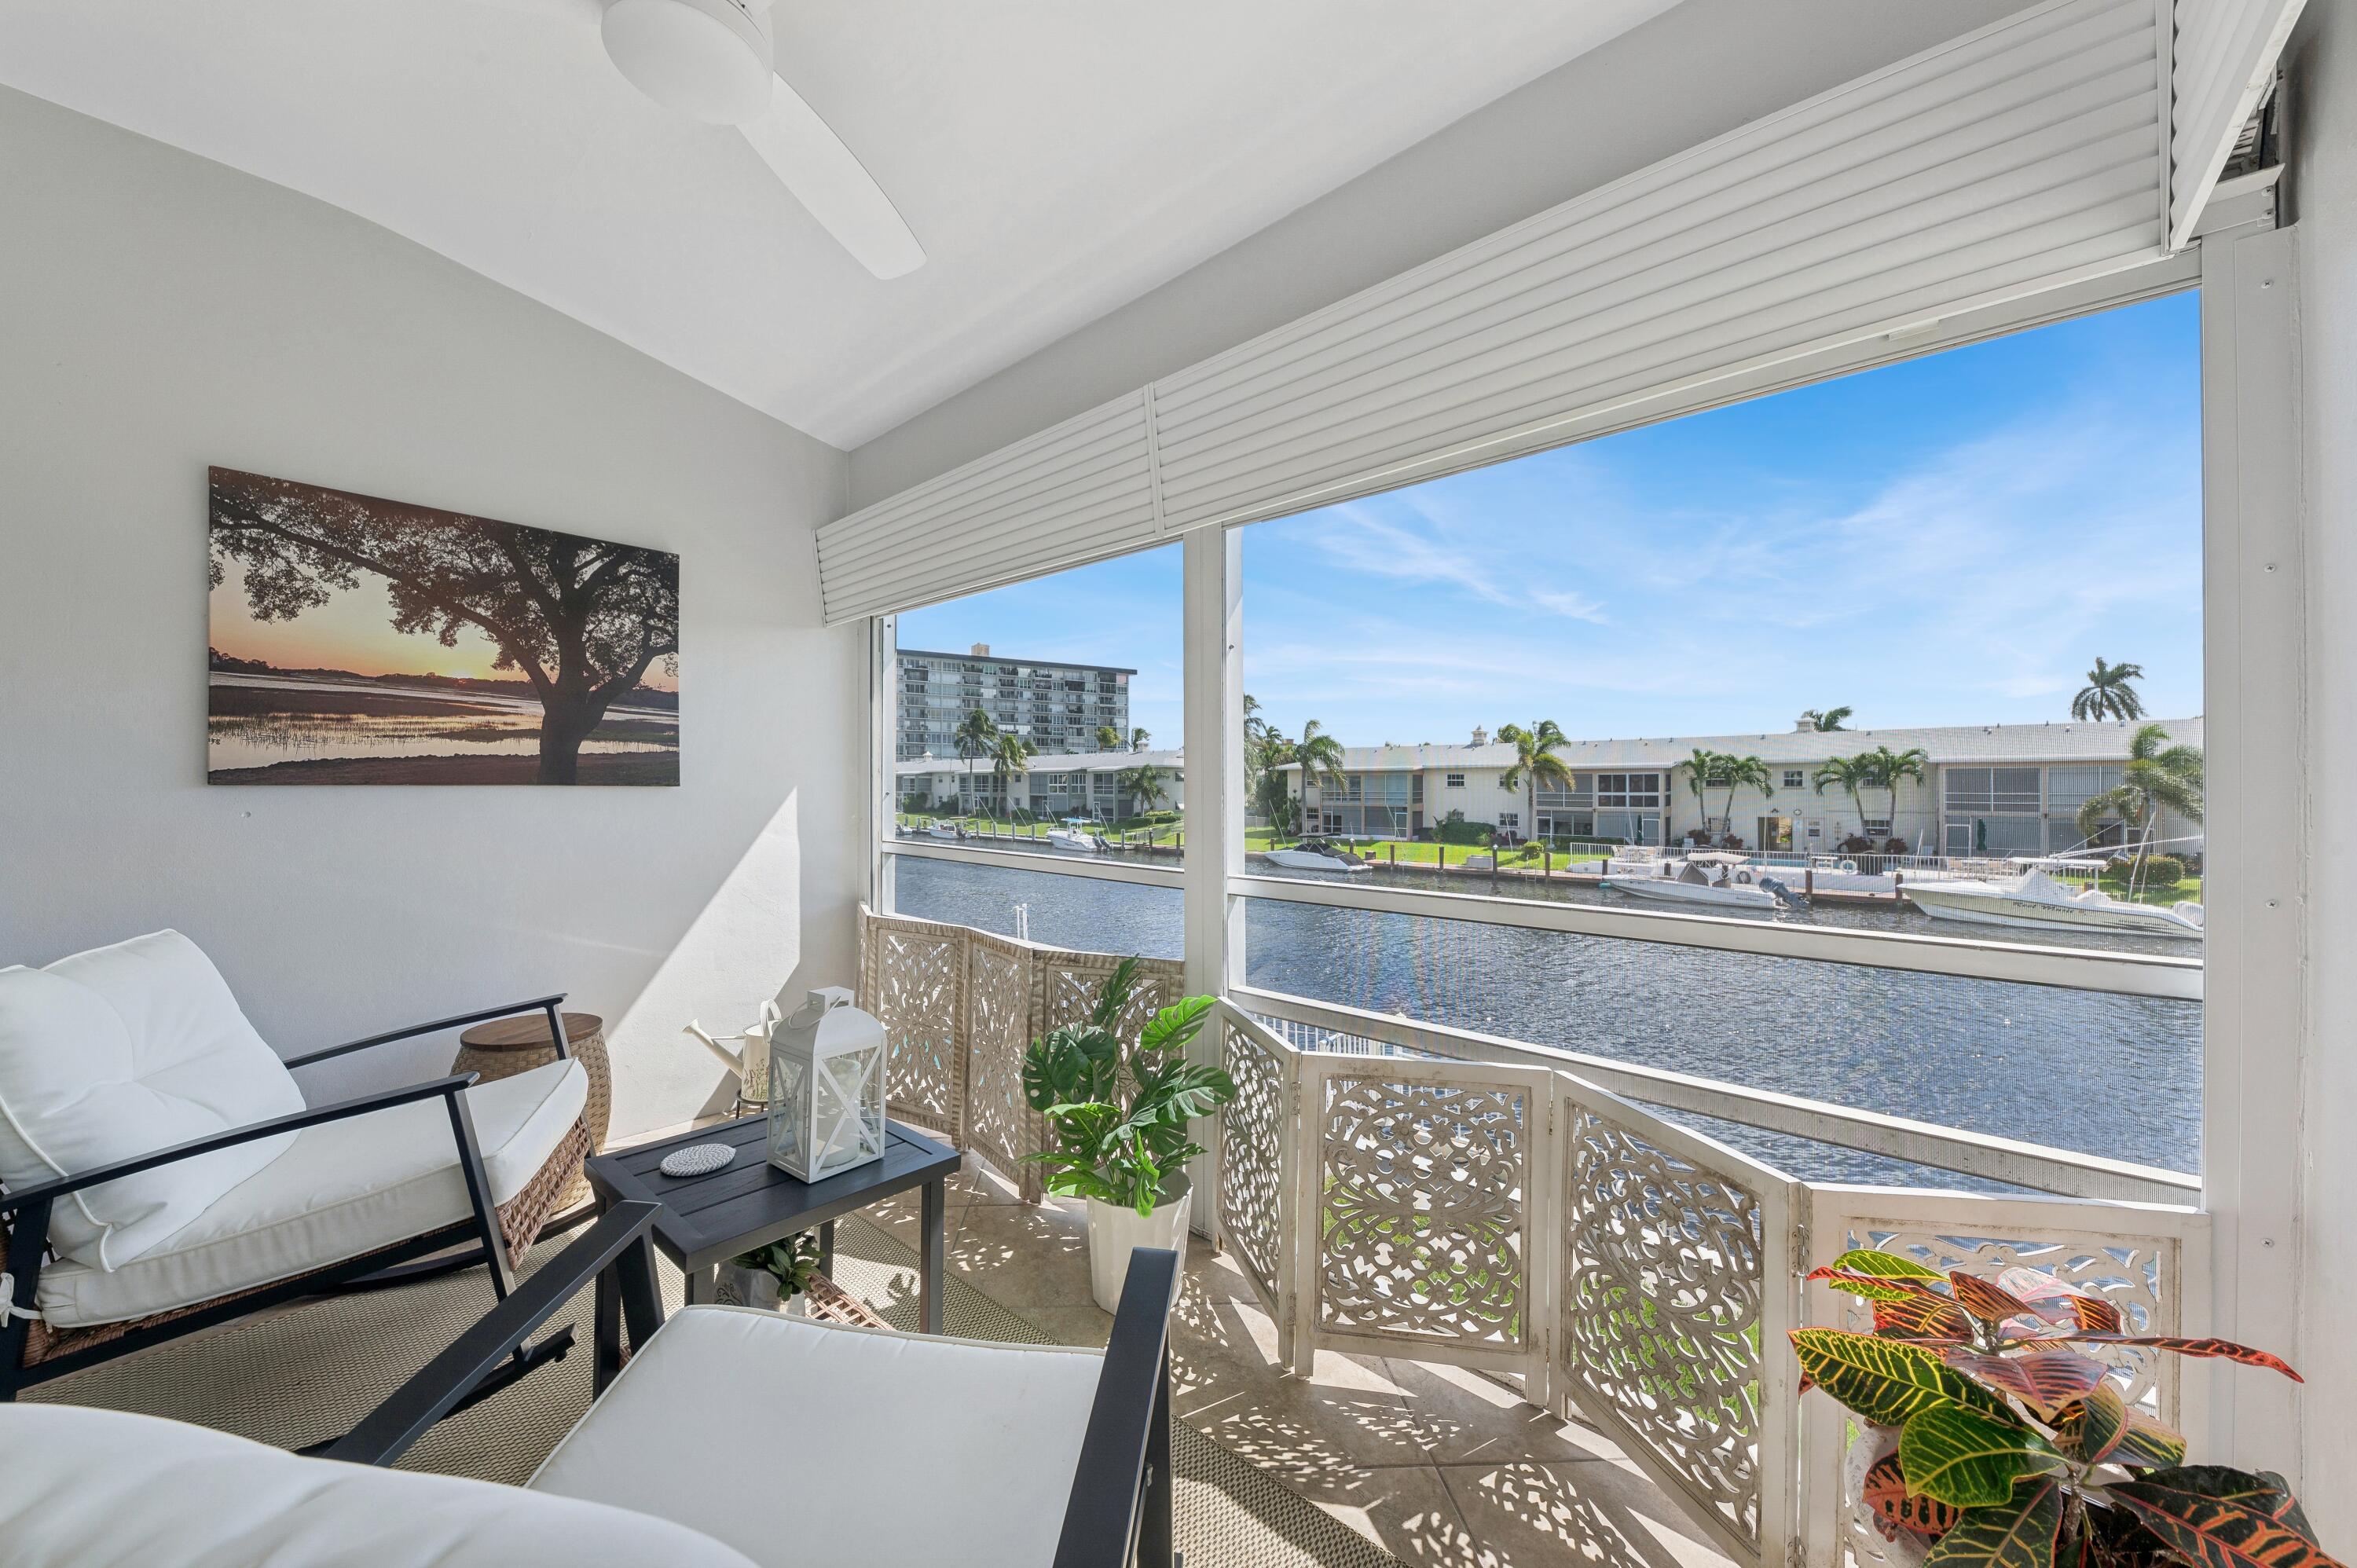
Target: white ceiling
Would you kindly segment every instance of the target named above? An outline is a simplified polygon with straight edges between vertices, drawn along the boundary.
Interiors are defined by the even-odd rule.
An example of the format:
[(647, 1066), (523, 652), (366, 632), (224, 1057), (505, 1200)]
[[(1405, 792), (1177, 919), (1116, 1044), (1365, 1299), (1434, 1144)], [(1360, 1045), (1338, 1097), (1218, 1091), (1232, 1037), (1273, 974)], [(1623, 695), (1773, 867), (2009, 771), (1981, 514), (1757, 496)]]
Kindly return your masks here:
[(364, 216), (839, 447), (858, 445), (1187, 269), (1488, 102), (1674, 4), (1669, 0), (777, 0), (779, 68), (880, 180), (929, 252), (925, 267), (890, 283), (867, 275), (794, 201), (737, 132), (670, 114), (629, 87), (602, 54), (597, 0), (0, 0), (0, 82), (255, 174)]

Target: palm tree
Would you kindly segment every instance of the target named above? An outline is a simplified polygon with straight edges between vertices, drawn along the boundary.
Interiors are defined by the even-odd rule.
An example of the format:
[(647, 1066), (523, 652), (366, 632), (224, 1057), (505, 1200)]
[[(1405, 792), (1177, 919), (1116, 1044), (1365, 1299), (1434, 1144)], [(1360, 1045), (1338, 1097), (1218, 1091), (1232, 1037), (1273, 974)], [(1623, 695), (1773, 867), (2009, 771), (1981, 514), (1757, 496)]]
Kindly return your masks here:
[(1130, 749), (1135, 752), (1143, 751), (1148, 748), (1151, 738), (1150, 733), (1143, 726), (1133, 729), (1130, 740)]
[(2130, 682), (2145, 677), (2140, 665), (2129, 662), (2111, 665), (2099, 656), (2086, 677), (2087, 682), (2073, 698), (2071, 711), (2074, 719), (2101, 721), (2106, 719), (2131, 721), (2143, 719), (2144, 711), (2139, 695)]
[(1093, 738), (1098, 750), (1109, 752), (1123, 749), (1123, 742), (1119, 730), (1112, 725), (1099, 725)]
[(1813, 777), (1815, 792), (1821, 794), (1829, 784), (1837, 784), (1844, 788), (1851, 800), (1862, 830), (1865, 814), (1859, 791), (1878, 782), (1871, 754), (1851, 757), (1834, 757), (1820, 765)]
[(1820, 733), (1838, 732), (1844, 730), (1844, 722), (1855, 713), (1852, 707), (1845, 705), (1824, 710), (1813, 709), (1804, 710), (1801, 716), (1813, 731)]
[(1028, 772), (1029, 762), (1037, 754), (1036, 747), (1025, 737), (1012, 731), (1001, 731), (990, 751), (994, 779), (1000, 800), (1009, 801), (1009, 819), (1013, 819), (1011, 801), (1011, 780), (1013, 776)]
[(1695, 747), (1691, 762), (1685, 765), (1689, 770), (1689, 782), (1708, 818), (1706, 789), (1722, 787), (1727, 792), (1719, 820), (1726, 823), (1730, 834), (1732, 805), (1737, 789), (1745, 785), (1757, 786), (1764, 798), (1771, 798), (1774, 792), (1770, 773), (1763, 759), (1756, 756), (1739, 756)]
[(978, 707), (970, 711), (959, 724), (954, 737), (958, 756), (966, 763), (968, 780), (966, 794), (972, 796), (973, 766), (975, 759), (991, 754), (996, 746), (999, 735), (998, 727), (987, 713)]
[(1903, 752), (1894, 752), (1885, 744), (1858, 758), (1868, 765), (1868, 784), (1888, 790), (1888, 805), (1885, 820), (1887, 831), (1895, 830), (1897, 789), (1900, 781), (1910, 778), (1921, 783), (1925, 778), (1928, 754), (1921, 748), (1910, 748)]
[[(1168, 799), (1164, 771), (1159, 766), (1150, 763), (1143, 763), (1119, 775), (1119, 789), (1132, 797), (1135, 808), (1140, 816), (1149, 815)], [(1148, 823), (1148, 846), (1155, 842), (1157, 830), (1154, 824)]]
[(1564, 761), (1554, 754), (1555, 748), (1567, 744), (1567, 737), (1554, 720), (1540, 720), (1530, 730), (1510, 723), (1496, 731), (1497, 743), (1515, 746), (1516, 759), (1501, 776), (1501, 784), (1506, 789), (1525, 788), (1527, 811), (1524, 821), (1528, 831), (1536, 830), (1535, 794), (1537, 785), (1542, 779), (1560, 789), (1571, 789), (1574, 778)]
[(1323, 732), (1318, 720), (1306, 721), (1300, 739), (1291, 744), (1289, 760), (1301, 768), (1301, 802), (1305, 825), (1308, 791), (1314, 781), (1340, 789), (1345, 785), (1343, 747), (1336, 737)]
[(2203, 811), (2204, 765), (2202, 751), (2190, 745), (2169, 744), (2167, 731), (2158, 724), (2146, 723), (2135, 732), (2121, 783), (2085, 800), (2077, 814), (2077, 826), (2084, 838), (2093, 839), (2102, 827), (2104, 818), (2115, 815), (2136, 832), (2139, 841), (2136, 857), (2139, 864), (2149, 846), (2150, 831), (2164, 809), (2190, 822), (2201, 822)]

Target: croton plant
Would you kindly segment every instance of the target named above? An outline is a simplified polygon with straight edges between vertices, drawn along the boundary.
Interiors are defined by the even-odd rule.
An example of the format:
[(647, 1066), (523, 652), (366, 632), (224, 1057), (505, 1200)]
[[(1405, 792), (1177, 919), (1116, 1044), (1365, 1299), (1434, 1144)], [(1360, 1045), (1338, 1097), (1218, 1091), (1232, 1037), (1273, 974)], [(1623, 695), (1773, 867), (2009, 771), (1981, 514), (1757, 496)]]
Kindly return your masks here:
[(2322, 1550), (2282, 1477), (2186, 1462), (2186, 1439), (2125, 1401), (2115, 1369), (2083, 1351), (2117, 1346), (2235, 1361), (2298, 1379), (2279, 1358), (2222, 1339), (2130, 1334), (2116, 1305), (2031, 1268), (2007, 1268), (1993, 1281), (1962, 1271), (1943, 1274), (1909, 1258), (1877, 1250), (1856, 1250), (1809, 1276), (1872, 1304), (1873, 1333), (1808, 1327), (1791, 1336), (1805, 1380), (1873, 1426), (1899, 1430), (1898, 1445), (1867, 1471), (1865, 1501), (1886, 1537), (1929, 1542), (1926, 1568), (2126, 1568), (2187, 1563), (2201, 1568), (2340, 1568)]

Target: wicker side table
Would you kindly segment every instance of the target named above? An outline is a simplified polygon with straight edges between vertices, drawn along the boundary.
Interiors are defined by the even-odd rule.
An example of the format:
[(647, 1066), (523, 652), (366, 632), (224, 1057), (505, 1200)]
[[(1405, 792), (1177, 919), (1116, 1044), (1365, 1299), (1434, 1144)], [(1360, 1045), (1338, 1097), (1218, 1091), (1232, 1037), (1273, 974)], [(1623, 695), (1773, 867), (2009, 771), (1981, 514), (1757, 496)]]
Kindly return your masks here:
[[(454, 1073), (479, 1073), (482, 1082), (496, 1081), (556, 1059), (545, 1014), (532, 1014), (503, 1018), (468, 1029), (460, 1037), (460, 1048), (451, 1067)], [(610, 1066), (599, 1015), (568, 1011), (562, 1015), (571, 1055), (580, 1060), (587, 1076), (587, 1097), (583, 1114), (594, 1154), (604, 1149), (610, 1115)], [(577, 1176), (558, 1201), (557, 1211), (569, 1210), (592, 1200), (587, 1179)]]

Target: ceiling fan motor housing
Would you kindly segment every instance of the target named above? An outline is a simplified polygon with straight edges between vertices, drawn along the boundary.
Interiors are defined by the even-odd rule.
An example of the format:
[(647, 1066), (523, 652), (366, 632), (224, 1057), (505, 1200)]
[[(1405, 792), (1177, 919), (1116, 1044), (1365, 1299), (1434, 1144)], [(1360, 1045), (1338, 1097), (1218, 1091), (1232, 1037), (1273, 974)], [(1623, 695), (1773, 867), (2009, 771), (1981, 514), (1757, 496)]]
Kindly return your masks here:
[(612, 61), (628, 81), (659, 103), (707, 123), (742, 124), (760, 115), (770, 104), (774, 46), (766, 0), (609, 0), (601, 21), (602, 40)]

